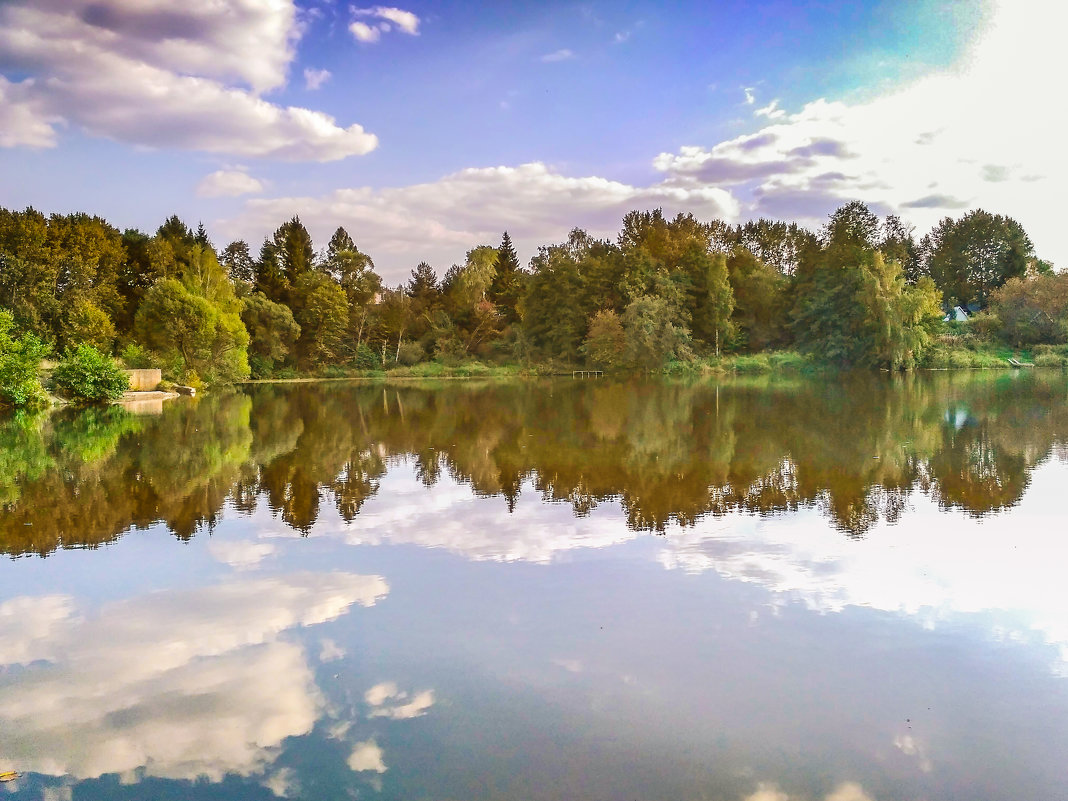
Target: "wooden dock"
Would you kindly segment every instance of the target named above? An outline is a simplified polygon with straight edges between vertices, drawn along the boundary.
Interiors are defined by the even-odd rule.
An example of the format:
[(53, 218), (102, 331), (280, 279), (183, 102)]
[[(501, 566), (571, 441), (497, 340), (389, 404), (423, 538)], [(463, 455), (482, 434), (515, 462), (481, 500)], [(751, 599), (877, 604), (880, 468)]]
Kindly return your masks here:
[(573, 371), (573, 378), (599, 378), (603, 377), (603, 371), (597, 370), (577, 370)]

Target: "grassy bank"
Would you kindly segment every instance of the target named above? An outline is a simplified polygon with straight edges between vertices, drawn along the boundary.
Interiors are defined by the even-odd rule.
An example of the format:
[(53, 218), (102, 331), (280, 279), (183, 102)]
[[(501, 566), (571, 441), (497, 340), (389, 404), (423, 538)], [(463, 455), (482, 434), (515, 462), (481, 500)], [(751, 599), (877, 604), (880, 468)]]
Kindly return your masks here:
[[(380, 370), (362, 370), (332, 366), (316, 374), (299, 375), (289, 372), (274, 377), (247, 382), (292, 383), (337, 380), (360, 380), (381, 381), (425, 379), (509, 378), (548, 376), (570, 376), (573, 370), (589, 369), (584, 365), (573, 365), (561, 362), (551, 362), (523, 365), (513, 364), (491, 365), (473, 360), (468, 362), (447, 365), (439, 362), (426, 362)], [(1009, 358), (1038, 367), (1068, 368), (1068, 346), (1038, 346), (1033, 349), (1015, 349), (1002, 344), (964, 337), (944, 337), (927, 353), (916, 369), (1012, 369)], [(750, 354), (732, 354), (669, 362), (660, 373), (671, 376), (792, 374), (801, 375), (835, 371), (834, 367), (795, 351), (785, 350)], [(625, 375), (635, 371), (617, 371), (605, 370), (606, 374)]]

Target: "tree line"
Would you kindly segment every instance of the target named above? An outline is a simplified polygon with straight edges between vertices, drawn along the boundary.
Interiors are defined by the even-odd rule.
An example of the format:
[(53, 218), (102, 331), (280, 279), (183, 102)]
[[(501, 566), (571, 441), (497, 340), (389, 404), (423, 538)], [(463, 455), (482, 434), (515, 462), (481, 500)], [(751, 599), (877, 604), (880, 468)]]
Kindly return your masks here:
[[(980, 210), (941, 222), (921, 240), (896, 216), (880, 219), (862, 202), (838, 208), (819, 232), (766, 218), (736, 225), (680, 214), (669, 220), (660, 210), (628, 213), (615, 240), (598, 239), (576, 228), (563, 243), (542, 246), (524, 268), (506, 232), (499, 245), (477, 245), (441, 276), (425, 261), (414, 267), (406, 283), (385, 286), (372, 260), (341, 226), (320, 251), (298, 216), (284, 223), (255, 252), (242, 240), (216, 250), (202, 224), (194, 230), (173, 215), (151, 235), (132, 229), (121, 232), (99, 217), (0, 210), (0, 374), (13, 363), (87, 344), (132, 366), (159, 366), (174, 381), (222, 383), (254, 377), (381, 369), (433, 359), (449, 364), (471, 358), (500, 363), (543, 363), (650, 369), (717, 356), (789, 348), (841, 366), (909, 367), (921, 362), (937, 333), (945, 306), (1014, 307), (1005, 326), (1012, 336), (1063, 342), (1068, 334), (1068, 303), (1060, 303), (1065, 289), (1048, 264), (1036, 258), (1031, 241), (1017, 221)], [(1045, 275), (1037, 301), (1031, 281)], [(998, 294), (1014, 278), (1013, 292)]]

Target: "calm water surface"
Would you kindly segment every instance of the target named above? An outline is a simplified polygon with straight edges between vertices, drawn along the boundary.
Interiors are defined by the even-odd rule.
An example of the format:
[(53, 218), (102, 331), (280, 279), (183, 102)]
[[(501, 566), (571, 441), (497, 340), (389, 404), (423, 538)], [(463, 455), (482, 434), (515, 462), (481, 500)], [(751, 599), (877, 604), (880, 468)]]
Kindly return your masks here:
[(11, 799), (721, 799), (728, 801), (1068, 798), (1068, 378), (1060, 372), (710, 382), (557, 381), (383, 385), (331, 384), (268, 386), (171, 402), (155, 415), (117, 408), (0, 419), (0, 689), (0, 769), (24, 774), (0, 788)]

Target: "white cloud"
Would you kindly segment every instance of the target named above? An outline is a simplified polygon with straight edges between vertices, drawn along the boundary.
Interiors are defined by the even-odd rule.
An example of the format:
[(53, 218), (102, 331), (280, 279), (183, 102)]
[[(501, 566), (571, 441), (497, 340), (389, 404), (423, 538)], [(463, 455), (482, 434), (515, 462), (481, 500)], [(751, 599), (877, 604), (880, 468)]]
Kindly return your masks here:
[(366, 741), (358, 742), (349, 757), (347, 763), (351, 770), (358, 772), (371, 771), (383, 774), (388, 768), (383, 761), (383, 751), (372, 738)]
[[(1068, 158), (1062, 139), (1068, 118), (1061, 103), (1051, 102), (1048, 76), (1061, 74), (1060, 37), (1066, 21), (1065, 9), (1034, 1), (1001, 4), (962, 63), (859, 103), (816, 99), (794, 114), (784, 114), (775, 101), (755, 112), (775, 122), (754, 133), (708, 146), (688, 147), (658, 156), (655, 165), (673, 179), (697, 183), (746, 184), (741, 196), (748, 202), (748, 214), (820, 223), (837, 206), (854, 199), (867, 201), (880, 211), (899, 212), (922, 232), (942, 217), (970, 207), (1008, 214), (1021, 222), (1034, 239), (1039, 254), (1068, 266), (1068, 232), (1050, 195), (1068, 180)], [(745, 88), (747, 105), (756, 102), (752, 88)]]
[(753, 87), (743, 87), (744, 97), (745, 97), (744, 102), (747, 105), (753, 105), (755, 102), (755, 95)]
[(615, 33), (613, 40), (615, 44), (621, 44), (626, 42), (630, 39), (631, 35), (631, 31), (622, 31)]
[(203, 197), (231, 197), (262, 192), (264, 188), (263, 183), (257, 179), (240, 170), (219, 170), (208, 175), (199, 182), (196, 188), (196, 195)]
[(63, 119), (57, 114), (51, 113), (36, 92), (36, 82), (31, 79), (18, 83), (11, 83), (0, 74), (0, 147), (14, 147), (23, 146), (40, 148), (53, 147), (56, 143), (55, 127)]
[(548, 63), (559, 62), (574, 59), (576, 56), (572, 50), (564, 48), (542, 55), (540, 59), (543, 62)]
[(768, 118), (772, 120), (781, 118), (785, 116), (786, 112), (778, 107), (779, 99), (773, 99), (768, 105), (754, 110), (754, 115)]
[(727, 191), (713, 186), (681, 185), (670, 181), (643, 188), (595, 176), (568, 177), (538, 162), (517, 166), (464, 169), (431, 183), (375, 190), (368, 187), (339, 189), (324, 196), (250, 199), (240, 217), (219, 223), (234, 238), (258, 239), (295, 213), (308, 221), (314, 238), (325, 239), (340, 225), (347, 227), (389, 282), (402, 278), (417, 263), (425, 258), (442, 271), (476, 244), (499, 242), (502, 231), (508, 230), (519, 248), (531, 251), (539, 244), (563, 240), (572, 226), (581, 226), (598, 236), (615, 236), (624, 214), (631, 210), (663, 207), (666, 212), (691, 211), (702, 217), (734, 218), (738, 206)]
[(7, 63), (34, 76), (16, 85), (2, 79), (4, 131), (15, 131), (0, 136), (0, 145), (55, 146), (55, 126), (65, 121), (91, 134), (149, 147), (170, 147), (282, 159), (327, 161), (370, 152), (378, 140), (357, 124), (342, 129), (330, 115), (304, 108), (279, 106), (262, 99), (258, 93), (283, 86), (300, 28), (291, 0), (221, 4), (208, 0), (166, 0), (150, 9), (116, 0), (102, 2), (47, 0), (33, 3), (17, 2), (0, 6), (0, 54)]
[(306, 90), (316, 90), (320, 88), (332, 77), (332, 73), (328, 70), (324, 69), (319, 69), (305, 68), (303, 72)]
[(403, 33), (414, 36), (419, 35), (420, 18), (412, 12), (394, 7), (377, 6), (369, 8), (352, 8), (353, 16), (366, 17), (381, 20), (376, 23), (367, 23), (356, 19), (349, 25), (349, 30), (357, 40), (366, 43), (378, 42), (382, 33), (388, 33), (395, 29)]
[(365, 700), (370, 706), (374, 707), (370, 713), (370, 717), (385, 717), (393, 719), (409, 719), (421, 716), (434, 704), (434, 690), (426, 690), (411, 694), (399, 690), (396, 684), (392, 682), (385, 682), (374, 686), (365, 693)]
[(4, 604), (0, 617), (0, 659), (5, 664), (46, 661), (23, 668), (18, 683), (0, 689), (0, 753), (26, 771), (81, 779), (139, 770), (150, 776), (191, 779), (204, 775), (217, 782), (228, 773), (251, 775), (265, 771), (285, 738), (308, 733), (325, 707), (302, 647), (280, 636), (286, 629), (323, 623), (345, 614), (353, 604), (371, 606), (389, 591), (384, 579), (374, 576), (299, 573), (291, 576), (240, 581), (218, 586), (161, 592), (107, 605), (95, 613), (76, 614), (73, 601), (52, 596), (15, 599)]
[(349, 28), (354, 37), (361, 42), (370, 43), (376, 42), (380, 37), (380, 32), (377, 27), (373, 27), (361, 21), (355, 21), (350, 24)]

